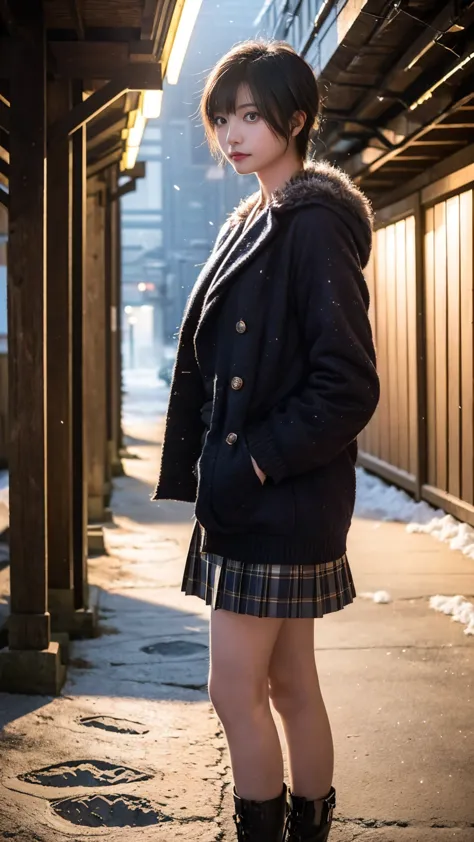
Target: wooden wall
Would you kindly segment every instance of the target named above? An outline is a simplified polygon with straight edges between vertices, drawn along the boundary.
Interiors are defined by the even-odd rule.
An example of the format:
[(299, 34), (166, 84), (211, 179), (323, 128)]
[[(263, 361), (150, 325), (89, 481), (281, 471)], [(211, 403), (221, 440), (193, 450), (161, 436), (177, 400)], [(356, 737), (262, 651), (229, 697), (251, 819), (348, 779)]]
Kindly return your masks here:
[(374, 332), (381, 385), (381, 400), (374, 418), (359, 438), (361, 464), (413, 492), (474, 523), (474, 471), (474, 391), (473, 274), (474, 232), (473, 215), (474, 191), (470, 187), (461, 191), (446, 190), (447, 196), (432, 197), (434, 190), (426, 191), (430, 199), (423, 205), (423, 195), (412, 197), (412, 211), (400, 218), (399, 208), (393, 208), (394, 221), (390, 221), (390, 209), (384, 209), (383, 220), (375, 233), (373, 254), (366, 276), (371, 296), (370, 316)]
[(417, 461), (417, 374), (416, 351), (416, 272), (415, 249), (415, 220), (412, 214), (407, 218), (379, 230), (375, 234), (373, 255), (366, 276), (371, 296), (371, 307), (370, 314), (374, 332), (381, 386), (381, 400), (375, 418), (359, 439), (361, 448), (405, 472), (411, 477), (415, 477)]
[(427, 484), (474, 504), (473, 467), (473, 347), (473, 191), (469, 190), (436, 204), (426, 210), (424, 240), (425, 262), (427, 392), (427, 437), (428, 443)]

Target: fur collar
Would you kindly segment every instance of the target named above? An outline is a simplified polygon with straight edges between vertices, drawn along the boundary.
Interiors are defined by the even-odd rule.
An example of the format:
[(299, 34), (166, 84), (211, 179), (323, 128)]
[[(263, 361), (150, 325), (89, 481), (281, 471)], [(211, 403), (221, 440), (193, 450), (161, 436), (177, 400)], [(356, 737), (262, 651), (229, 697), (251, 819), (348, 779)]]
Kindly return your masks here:
[[(312, 161), (306, 163), (304, 169), (273, 194), (269, 207), (278, 212), (289, 210), (316, 202), (324, 202), (348, 211), (349, 215), (369, 250), (372, 238), (373, 222), (373, 213), (370, 201), (345, 172), (324, 161)], [(259, 199), (260, 192), (258, 191), (241, 201), (229, 218), (229, 227), (234, 227), (246, 218)]]

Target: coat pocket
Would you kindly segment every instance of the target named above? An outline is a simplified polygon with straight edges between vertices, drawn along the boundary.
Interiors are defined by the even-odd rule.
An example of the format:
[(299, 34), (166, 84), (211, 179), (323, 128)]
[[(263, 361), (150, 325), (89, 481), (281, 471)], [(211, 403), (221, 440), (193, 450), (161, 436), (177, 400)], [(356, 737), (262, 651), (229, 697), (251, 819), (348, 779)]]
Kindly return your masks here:
[(263, 485), (253, 467), (250, 451), (242, 434), (234, 446), (224, 445), (220, 450), (217, 457), (211, 485), (211, 499), (214, 518), (222, 531), (231, 532), (240, 532), (247, 531), (263, 534), (288, 535), (293, 531), (295, 523), (295, 505), (292, 479), (284, 481), (276, 485), (268, 478)]

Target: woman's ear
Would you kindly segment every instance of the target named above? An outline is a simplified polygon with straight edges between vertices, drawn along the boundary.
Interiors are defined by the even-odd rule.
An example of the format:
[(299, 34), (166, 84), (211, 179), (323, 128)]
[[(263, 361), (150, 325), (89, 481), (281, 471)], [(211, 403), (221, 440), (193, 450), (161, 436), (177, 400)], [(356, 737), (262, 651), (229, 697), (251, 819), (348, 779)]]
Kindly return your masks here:
[(296, 137), (300, 133), (304, 127), (307, 119), (306, 113), (302, 111), (298, 111), (293, 114), (291, 125), (292, 129), (291, 134), (292, 137)]

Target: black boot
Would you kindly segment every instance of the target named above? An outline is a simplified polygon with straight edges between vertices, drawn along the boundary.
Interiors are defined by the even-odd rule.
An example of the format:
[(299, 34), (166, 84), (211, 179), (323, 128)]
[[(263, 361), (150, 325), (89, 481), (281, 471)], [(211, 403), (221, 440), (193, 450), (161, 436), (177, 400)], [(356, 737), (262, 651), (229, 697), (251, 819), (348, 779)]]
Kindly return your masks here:
[(274, 799), (259, 801), (242, 799), (237, 794), (234, 786), (233, 791), (235, 810), (233, 817), (237, 828), (237, 836), (238, 842), (282, 842), (284, 825), (287, 809), (287, 787), (284, 783), (281, 795)]
[(320, 823), (315, 822), (315, 802), (292, 794), (290, 789), (288, 798), (289, 804), (289, 812), (286, 821), (283, 842), (327, 842), (332, 822), (333, 812), (336, 805), (336, 790), (331, 786), (330, 792), (323, 801)]

